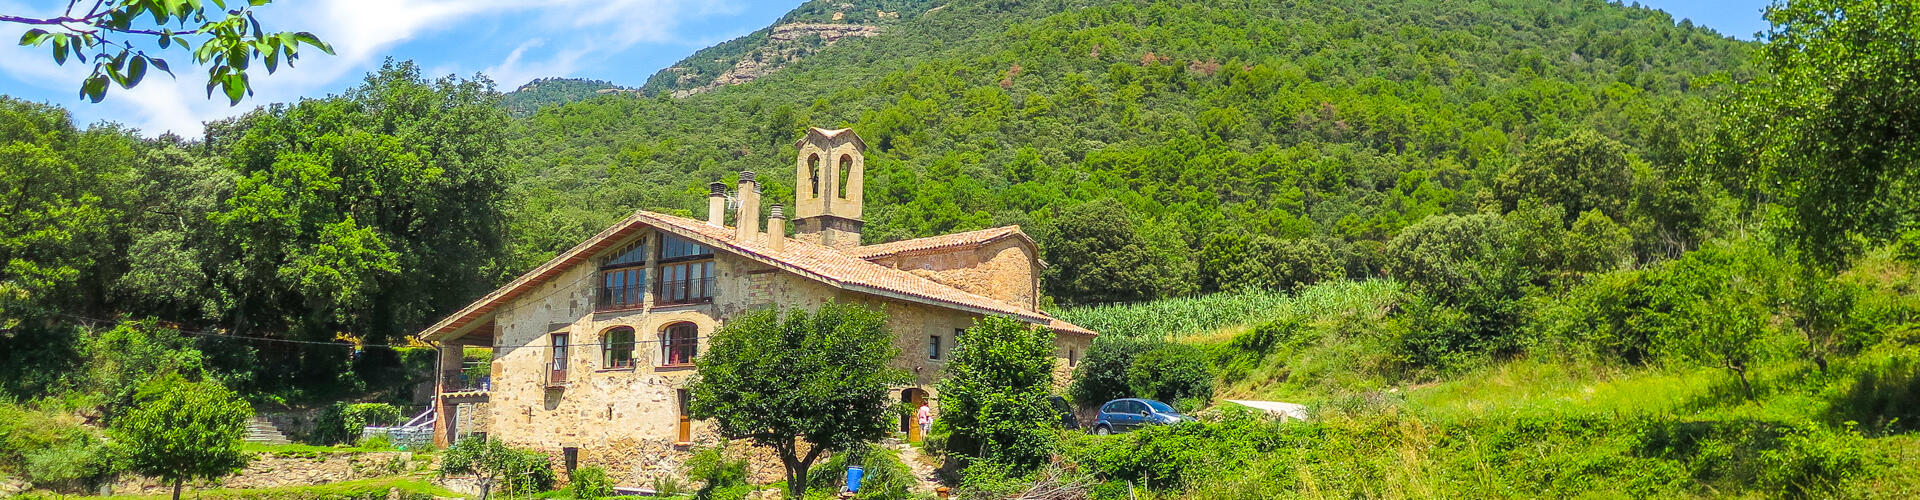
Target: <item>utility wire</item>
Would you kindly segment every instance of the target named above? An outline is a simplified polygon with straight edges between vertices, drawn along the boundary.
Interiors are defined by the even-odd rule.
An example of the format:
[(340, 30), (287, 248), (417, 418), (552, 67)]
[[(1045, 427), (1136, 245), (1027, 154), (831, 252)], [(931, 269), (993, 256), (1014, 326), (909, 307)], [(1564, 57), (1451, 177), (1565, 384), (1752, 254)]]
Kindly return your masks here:
[[(399, 348), (417, 347), (409, 344), (398, 344), (348, 343), (344, 341), (320, 341), (244, 336), (200, 330), (191, 330), (177, 327), (159, 326), (184, 335), (213, 338), (224, 338), (251, 341), (288, 343), (293, 344), (331, 346), (355, 348), (376, 347)], [(687, 339), (645, 340), (637, 338), (631, 342), (569, 343), (565, 347), (587, 347), (647, 344), (656, 344), (683, 341)], [(124, 322), (113, 320), (106, 320), (60, 313), (55, 315), (93, 324), (116, 325)], [(491, 347), (497, 351), (506, 351), (529, 348), (549, 348), (554, 346), (528, 345), (524, 346), (509, 346)], [(710, 339), (710, 335), (692, 337), (695, 341)]]

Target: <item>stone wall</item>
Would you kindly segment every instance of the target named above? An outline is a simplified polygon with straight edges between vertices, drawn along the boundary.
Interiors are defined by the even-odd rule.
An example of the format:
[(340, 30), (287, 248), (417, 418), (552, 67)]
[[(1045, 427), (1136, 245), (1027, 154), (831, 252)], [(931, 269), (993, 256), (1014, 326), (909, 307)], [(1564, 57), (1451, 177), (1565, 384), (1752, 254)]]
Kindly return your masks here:
[(945, 251), (913, 253), (877, 259), (876, 263), (907, 271), (925, 278), (972, 293), (1031, 308), (1037, 308), (1038, 286), (1038, 259), (1037, 250), (1020, 238), (1004, 238), (975, 248), (958, 248)]
[[(722, 252), (716, 256), (716, 296), (711, 304), (655, 305), (650, 294), (638, 309), (594, 313), (590, 308), (598, 270), (591, 264), (567, 270), (501, 309), (494, 321), (493, 385), (488, 396), (486, 430), (491, 438), (549, 453), (559, 467), (566, 448), (577, 448), (579, 464), (604, 466), (619, 485), (644, 486), (661, 474), (677, 474), (690, 449), (720, 441), (708, 422), (692, 421), (690, 442), (680, 445), (678, 390), (686, 388), (694, 371), (692, 366), (664, 366), (658, 336), (669, 324), (692, 323), (700, 336), (696, 352), (705, 353), (709, 338), (723, 319), (768, 306), (813, 309), (832, 300), (883, 309), (901, 354), (892, 364), (912, 375), (911, 385), (894, 390), (892, 397), (898, 402), (901, 390), (917, 387), (937, 399), (935, 383), (951, 354), (955, 330), (969, 328), (979, 316), (971, 313), (846, 291)], [(633, 367), (607, 367), (603, 360), (604, 333), (621, 326), (634, 328), (637, 342)], [(546, 368), (553, 357), (552, 339), (555, 332), (568, 334), (567, 375), (564, 384), (550, 384)], [(1005, 245), (984, 249), (991, 262), (1009, 263), (1026, 254)], [(1084, 339), (1061, 335), (1060, 364), (1064, 369), (1069, 348), (1084, 353)], [(770, 465), (776, 480), (780, 468), (768, 450), (751, 451), (757, 471)], [(940, 359), (929, 359), (929, 343), (936, 335), (942, 343)], [(657, 236), (649, 232), (635, 238), (653, 238), (657, 248)]]
[[(317, 485), (350, 480), (385, 476), (437, 468), (436, 458), (430, 455), (416, 455), (406, 452), (358, 452), (354, 453), (261, 453), (241, 472), (214, 482), (189, 483), (194, 489), (214, 487), (251, 489)], [(112, 485), (114, 494), (152, 495), (170, 495), (173, 487), (157, 479), (127, 475)]]

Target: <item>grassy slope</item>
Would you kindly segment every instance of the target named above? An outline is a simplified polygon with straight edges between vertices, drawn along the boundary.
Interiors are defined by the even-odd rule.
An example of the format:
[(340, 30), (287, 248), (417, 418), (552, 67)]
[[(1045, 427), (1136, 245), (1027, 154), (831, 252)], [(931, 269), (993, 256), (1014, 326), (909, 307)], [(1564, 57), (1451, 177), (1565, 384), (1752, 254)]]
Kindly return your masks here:
[[(1457, 495), (1626, 497), (1647, 496), (1774, 496), (1806, 487), (1808, 496), (1899, 498), (1920, 494), (1920, 433), (1886, 415), (1913, 414), (1920, 392), (1920, 343), (1894, 336), (1859, 354), (1835, 360), (1825, 373), (1806, 359), (1775, 359), (1754, 374), (1755, 398), (1746, 399), (1737, 380), (1723, 369), (1694, 366), (1622, 366), (1546, 348), (1518, 360), (1483, 360), (1449, 370), (1418, 370), (1402, 364), (1391, 354), (1393, 312), (1403, 297), (1397, 284), (1378, 282), (1319, 284), (1294, 296), (1255, 292), (1063, 311), (1061, 315), (1102, 328), (1111, 336), (1161, 338), (1216, 347), (1224, 354), (1215, 398), (1282, 400), (1312, 405), (1321, 419), (1312, 448), (1254, 458), (1248, 471), (1222, 471), (1219, 479), (1172, 496), (1206, 498), (1312, 497), (1319, 496), (1424, 497)], [(1266, 354), (1237, 352), (1228, 342), (1262, 324), (1291, 321), (1302, 325)], [(1793, 470), (1848, 464), (1840, 480), (1796, 476)]]

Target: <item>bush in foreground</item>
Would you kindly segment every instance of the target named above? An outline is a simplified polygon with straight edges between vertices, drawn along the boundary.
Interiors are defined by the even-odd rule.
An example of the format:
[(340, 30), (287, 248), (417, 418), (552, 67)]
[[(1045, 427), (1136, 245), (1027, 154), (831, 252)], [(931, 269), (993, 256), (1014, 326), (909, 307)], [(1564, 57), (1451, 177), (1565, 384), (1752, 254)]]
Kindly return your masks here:
[(442, 455), (440, 475), (474, 475), (482, 487), (482, 499), (490, 496), (492, 488), (497, 485), (503, 488), (509, 495), (530, 494), (552, 489), (555, 479), (549, 456), (541, 452), (511, 447), (496, 441), (477, 438), (467, 438), (457, 442)]

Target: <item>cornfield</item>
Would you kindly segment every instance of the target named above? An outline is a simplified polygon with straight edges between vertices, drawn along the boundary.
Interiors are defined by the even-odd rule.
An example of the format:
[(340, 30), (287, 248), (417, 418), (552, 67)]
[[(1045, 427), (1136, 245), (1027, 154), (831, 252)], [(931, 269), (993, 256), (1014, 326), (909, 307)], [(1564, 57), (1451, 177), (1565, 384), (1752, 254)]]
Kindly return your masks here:
[(1056, 317), (1093, 330), (1108, 338), (1163, 340), (1239, 325), (1257, 324), (1289, 317), (1300, 317), (1310, 320), (1326, 315), (1348, 313), (1361, 309), (1389, 304), (1400, 294), (1401, 286), (1395, 282), (1384, 280), (1326, 282), (1306, 288), (1294, 294), (1263, 290), (1247, 290), (1190, 297), (1172, 298), (1139, 303), (1081, 306), (1054, 311)]

